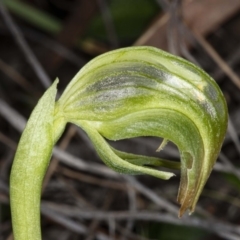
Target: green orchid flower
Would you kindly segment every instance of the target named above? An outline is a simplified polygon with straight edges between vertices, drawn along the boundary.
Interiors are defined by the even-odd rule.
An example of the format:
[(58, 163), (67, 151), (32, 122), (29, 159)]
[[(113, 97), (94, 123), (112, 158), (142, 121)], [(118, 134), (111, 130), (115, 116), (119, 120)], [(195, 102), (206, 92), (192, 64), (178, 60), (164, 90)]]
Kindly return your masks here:
[[(45, 93), (35, 108), (22, 135), (14, 161), (11, 174), (11, 205), (15, 240), (41, 239), (39, 206), (42, 182), (51, 154), (54, 145), (61, 135), (68, 121), (80, 127), (87, 133), (100, 157), (107, 166), (120, 173), (129, 174), (148, 174), (166, 180), (173, 176), (173, 173), (159, 170), (159, 167), (174, 169), (181, 169), (181, 178), (178, 196), (178, 201), (180, 205), (179, 217), (188, 209), (193, 212), (197, 202), (220, 151), (227, 127), (227, 108), (225, 100), (221, 91), (213, 79), (202, 70), (188, 61), (152, 47), (130, 47), (109, 52), (94, 59), (82, 68), (69, 84), (59, 100), (55, 103), (57, 79)], [(158, 150), (161, 150), (168, 141), (172, 142), (178, 147), (181, 159), (180, 163), (158, 158), (136, 155), (119, 151), (110, 146), (106, 140), (120, 140), (142, 136), (149, 136), (160, 137), (164, 139)]]

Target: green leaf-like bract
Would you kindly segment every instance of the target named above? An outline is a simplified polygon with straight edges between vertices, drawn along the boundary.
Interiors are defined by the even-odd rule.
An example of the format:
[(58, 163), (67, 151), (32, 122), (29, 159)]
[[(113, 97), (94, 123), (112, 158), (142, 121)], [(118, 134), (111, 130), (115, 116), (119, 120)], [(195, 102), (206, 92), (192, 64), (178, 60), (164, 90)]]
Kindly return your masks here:
[[(145, 173), (164, 179), (168, 179), (175, 174), (155, 169), (162, 166), (172, 169), (181, 168), (181, 179), (178, 196), (178, 201), (181, 205), (179, 213), (180, 217), (187, 209), (193, 211), (203, 188), (211, 172), (220, 150), (225, 134), (227, 126), (227, 109), (224, 97), (218, 86), (212, 78), (199, 68), (185, 60), (152, 47), (132, 47), (109, 52), (96, 58), (83, 67), (70, 83), (56, 104), (53, 100), (56, 94), (55, 90), (51, 90), (51, 100), (45, 100), (49, 110), (44, 109), (43, 114), (39, 116), (33, 113), (23, 134), (15, 159), (11, 177), (11, 202), (16, 225), (20, 217), (17, 208), (17, 196), (22, 190), (16, 190), (18, 186), (26, 192), (33, 191), (34, 198), (40, 198), (41, 181), (48, 161), (51, 151), (53, 144), (60, 136), (64, 129), (67, 122), (74, 123), (86, 131), (102, 160), (111, 168), (120, 173), (137, 174)], [(163, 138), (176, 144), (180, 152), (181, 164), (161, 159), (125, 153), (112, 148), (104, 139), (117, 140), (131, 138), (140, 136), (154, 136)], [(39, 175), (39, 186), (30, 190), (26, 187), (33, 173)], [(23, 198), (25, 214), (29, 214), (28, 205), (25, 204), (28, 198)], [(40, 149), (44, 149), (45, 154), (39, 154)], [(39, 103), (34, 112), (39, 111)], [(15, 238), (27, 240), (31, 238)], [(41, 165), (45, 167), (31, 167)], [(25, 183), (19, 185), (20, 180)], [(50, 89), (56, 88), (54, 84)], [(38, 143), (39, 147), (33, 147)], [(28, 165), (25, 170), (24, 165)], [(22, 173), (18, 175), (18, 171)]]
[(51, 155), (54, 144), (53, 124), (55, 99), (57, 90), (56, 89), (57, 81), (55, 81), (53, 85), (49, 88), (39, 101), (32, 113), (20, 140), (11, 171), (10, 182), (10, 198), (12, 217), (12, 222), (15, 240), (37, 240), (41, 239), (40, 222), (40, 200), (42, 183)]

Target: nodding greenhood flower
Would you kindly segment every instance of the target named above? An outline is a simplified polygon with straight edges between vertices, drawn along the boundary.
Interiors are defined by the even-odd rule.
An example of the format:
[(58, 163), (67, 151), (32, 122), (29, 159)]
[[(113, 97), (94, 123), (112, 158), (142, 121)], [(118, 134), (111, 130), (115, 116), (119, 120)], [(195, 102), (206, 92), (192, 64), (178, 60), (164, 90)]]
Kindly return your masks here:
[(111, 168), (120, 173), (137, 174), (146, 173), (164, 179), (170, 179), (174, 174), (157, 170), (149, 166), (162, 166), (170, 168), (178, 168), (180, 164), (169, 161), (124, 153), (116, 150), (109, 146), (105, 139), (117, 140), (143, 136), (150, 136), (161, 137), (176, 144), (179, 150), (181, 158), (181, 179), (178, 197), (178, 201), (181, 205), (180, 216), (188, 209), (192, 212), (212, 169), (220, 150), (225, 134), (227, 126), (227, 110), (225, 101), (222, 93), (214, 80), (201, 69), (183, 59), (151, 47), (135, 47), (113, 51), (98, 57), (87, 64), (74, 78), (68, 86), (56, 104), (55, 119), (71, 122), (79, 126), (86, 131), (102, 160)]
[[(57, 81), (48, 89), (34, 110), (21, 139), (15, 159), (11, 175), (12, 203), (14, 216), (18, 215), (15, 205), (15, 199), (19, 198), (20, 192), (16, 192), (19, 182), (19, 169), (23, 168), (23, 158), (30, 154), (28, 158), (40, 156), (42, 158), (49, 159), (53, 145), (61, 135), (67, 122), (74, 123), (83, 129), (88, 135), (104, 163), (117, 172), (131, 174), (148, 174), (163, 179), (168, 179), (174, 175), (172, 172), (159, 171), (158, 166), (173, 169), (181, 168), (181, 178), (178, 196), (178, 201), (181, 205), (179, 217), (188, 209), (193, 212), (203, 188), (211, 172), (220, 150), (227, 129), (227, 109), (225, 100), (221, 91), (213, 79), (202, 70), (184, 59), (172, 55), (152, 47), (132, 47), (109, 52), (96, 58), (83, 67), (69, 84), (59, 100), (55, 102)], [(160, 149), (169, 141), (173, 142), (179, 148), (181, 163), (173, 162), (162, 159), (136, 155), (119, 151), (110, 146), (105, 139), (114, 140), (126, 139), (141, 136), (149, 136), (160, 137), (164, 139)], [(37, 180), (40, 184), (46, 170), (48, 160), (39, 160), (36, 167), (33, 162), (29, 170), (24, 169), (26, 181), (31, 185)], [(41, 167), (41, 178), (32, 180)], [(28, 143), (32, 146), (28, 147), (22, 145)], [(22, 201), (27, 201), (26, 196)]]

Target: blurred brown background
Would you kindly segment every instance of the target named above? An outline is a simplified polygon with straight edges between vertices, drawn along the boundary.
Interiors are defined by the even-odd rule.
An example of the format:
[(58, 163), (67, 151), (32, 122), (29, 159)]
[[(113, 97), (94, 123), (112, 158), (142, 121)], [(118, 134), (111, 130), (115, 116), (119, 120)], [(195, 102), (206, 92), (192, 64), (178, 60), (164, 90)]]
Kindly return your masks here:
[[(127, 176), (114, 173), (101, 162), (84, 132), (70, 124), (54, 150), (53, 157), (45, 180), (42, 198), (42, 225), (43, 239), (74, 240), (146, 239), (177, 240), (235, 240), (240, 239), (240, 147), (239, 143), (240, 119), (240, 0), (234, 0), (21, 0), (0, 0), (0, 240), (12, 240), (9, 200), (9, 174), (16, 147), (27, 118), (41, 95), (56, 77), (60, 79), (59, 94), (83, 65), (96, 56), (110, 50), (133, 45), (151, 45), (183, 57), (202, 67), (216, 80), (225, 95), (229, 109), (230, 120), (227, 134), (221, 153), (197, 206), (196, 212), (190, 217), (186, 215), (180, 221), (177, 216), (178, 207), (176, 201), (180, 175), (168, 181), (165, 181), (148, 176)], [(161, 139), (149, 138), (139, 138), (111, 143), (121, 150), (147, 155), (157, 156), (155, 151), (159, 145)], [(168, 159), (180, 159), (175, 145), (170, 144), (159, 155)]]

